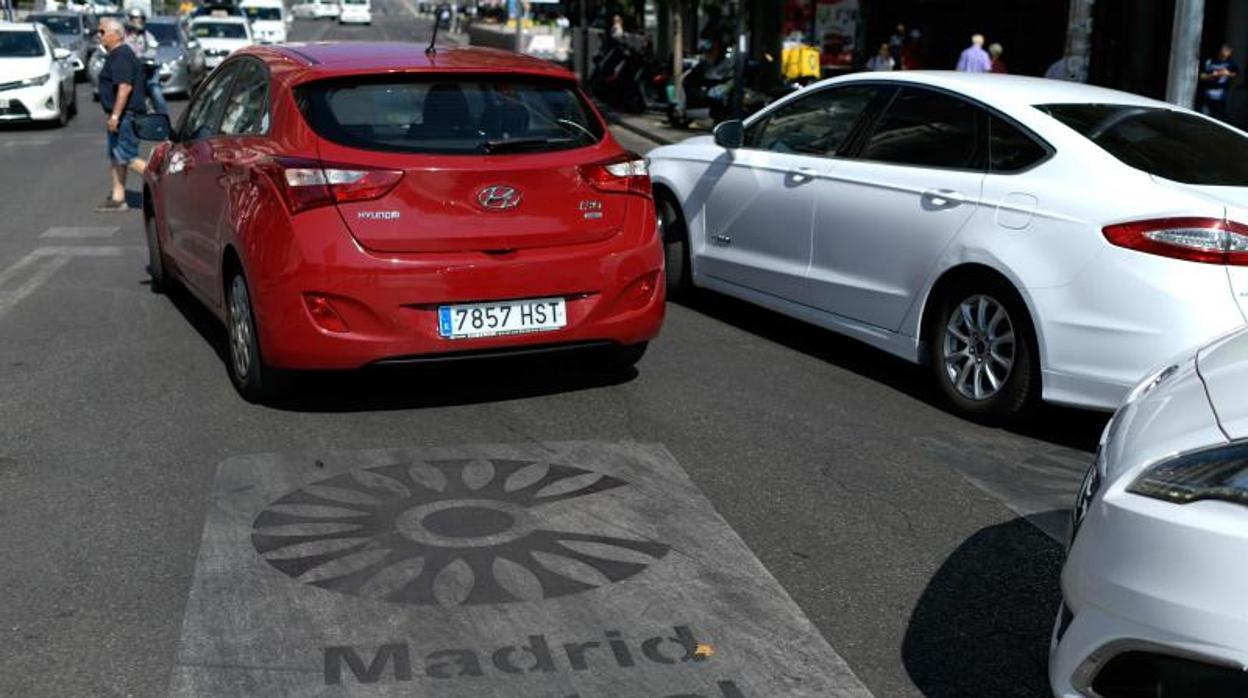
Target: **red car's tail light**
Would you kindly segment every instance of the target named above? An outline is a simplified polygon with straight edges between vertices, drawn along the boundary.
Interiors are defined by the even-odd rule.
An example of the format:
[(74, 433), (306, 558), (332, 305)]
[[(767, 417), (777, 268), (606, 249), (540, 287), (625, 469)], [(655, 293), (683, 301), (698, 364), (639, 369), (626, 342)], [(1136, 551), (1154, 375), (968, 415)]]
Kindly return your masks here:
[(653, 194), (648, 168), (648, 163), (644, 157), (627, 152), (624, 156), (603, 162), (580, 167), (582, 176), (596, 188), (602, 191), (624, 193), (631, 193), (649, 197)]
[(304, 299), (306, 308), (316, 324), (328, 331), (338, 333), (345, 333), (351, 331), (346, 322), (337, 311), (327, 297), (315, 294), (305, 294)]
[(1103, 235), (1112, 244), (1137, 251), (1194, 262), (1225, 265), (1248, 266), (1248, 226), (1237, 222), (1211, 218), (1186, 217), (1148, 220), (1111, 225), (1103, 228)]
[(277, 158), (270, 168), (271, 175), (293, 213), (328, 204), (370, 200), (382, 197), (393, 189), (404, 176), (402, 171), (319, 163), (301, 159)]

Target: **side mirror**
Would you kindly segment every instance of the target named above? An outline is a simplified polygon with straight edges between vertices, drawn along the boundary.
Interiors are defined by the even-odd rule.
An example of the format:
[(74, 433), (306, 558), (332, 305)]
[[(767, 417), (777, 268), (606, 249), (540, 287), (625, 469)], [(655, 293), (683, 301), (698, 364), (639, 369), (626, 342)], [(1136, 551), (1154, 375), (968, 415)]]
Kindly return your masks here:
[(713, 133), (714, 142), (721, 147), (732, 149), (740, 148), (743, 144), (744, 133), (742, 120), (729, 120), (720, 123), (715, 126)]
[(70, 58), (72, 54), (68, 49), (62, 48), (53, 48), (53, 59), (60, 61), (66, 60)]
[(172, 129), (168, 116), (163, 114), (146, 114), (135, 118), (134, 123), (135, 132), (141, 140), (152, 141), (164, 141), (169, 140)]

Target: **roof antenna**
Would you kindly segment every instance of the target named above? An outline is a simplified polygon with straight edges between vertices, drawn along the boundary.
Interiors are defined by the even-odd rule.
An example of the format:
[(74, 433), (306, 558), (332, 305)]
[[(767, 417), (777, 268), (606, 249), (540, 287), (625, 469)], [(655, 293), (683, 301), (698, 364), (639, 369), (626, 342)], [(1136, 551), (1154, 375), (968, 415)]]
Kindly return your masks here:
[(440, 13), (435, 13), (435, 19), (432, 36), (429, 44), (425, 50), (425, 55), (431, 55), (436, 54), (437, 50), (435, 44), (439, 27), (441, 23), (442, 18)]

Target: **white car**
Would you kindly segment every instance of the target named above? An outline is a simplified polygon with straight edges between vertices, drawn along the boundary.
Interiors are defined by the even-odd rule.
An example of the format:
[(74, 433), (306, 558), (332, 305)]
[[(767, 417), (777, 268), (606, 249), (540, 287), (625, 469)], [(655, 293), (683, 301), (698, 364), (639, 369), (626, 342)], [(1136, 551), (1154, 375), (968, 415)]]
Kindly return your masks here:
[(1241, 330), (1156, 369), (1131, 391), (1103, 435), (1096, 462), (1085, 479), (1075, 507), (1073, 539), (1062, 575), (1063, 602), (1054, 630), (1049, 672), (1052, 688), (1057, 696), (1248, 696), (1248, 611), (1243, 588), (1248, 576), (1248, 332)]
[(371, 4), (370, 0), (341, 0), (340, 5), (340, 13), (337, 21), (341, 24), (346, 24), (350, 23), (367, 25), (371, 24)]
[(339, 16), (340, 8), (337, 0), (306, 0), (292, 6), (292, 14), (297, 18), (309, 19), (336, 18)]
[(287, 41), (288, 18), (282, 0), (242, 0), (240, 7), (249, 20), (254, 38), (260, 43), (283, 43)]
[(1126, 93), (1073, 83), (1015, 76), (916, 71), (891, 74), (865, 73), (823, 81), (780, 100), (745, 122), (720, 123), (715, 136), (699, 137), (649, 153), (661, 225), (668, 250), (668, 289), (675, 296), (691, 285), (713, 289), (842, 333), (914, 362), (930, 363), (943, 392), (959, 412), (984, 421), (1013, 420), (1038, 400), (1111, 410), (1145, 370), (1166, 357), (1245, 324), (1248, 288), (1248, 135), (1191, 111)]
[(190, 26), (192, 36), (200, 42), (205, 56), (205, 65), (209, 70), (214, 69), (232, 52), (251, 45), (255, 43), (248, 20), (242, 17), (228, 16), (206, 16), (193, 19)]
[(46, 26), (39, 24), (0, 22), (0, 122), (21, 121), (52, 121), (64, 126), (77, 111), (76, 92), (74, 83), (75, 57), (69, 50), (59, 47)]

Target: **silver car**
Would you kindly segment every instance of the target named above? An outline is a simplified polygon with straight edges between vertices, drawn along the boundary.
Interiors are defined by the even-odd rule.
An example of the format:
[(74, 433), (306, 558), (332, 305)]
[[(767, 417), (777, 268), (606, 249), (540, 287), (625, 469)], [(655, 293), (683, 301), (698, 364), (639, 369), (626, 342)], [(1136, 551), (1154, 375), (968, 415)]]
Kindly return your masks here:
[(76, 80), (86, 80), (86, 68), (92, 48), (92, 35), (96, 26), (90, 23), (91, 16), (73, 12), (43, 12), (29, 15), (26, 20), (42, 24), (48, 28), (60, 47), (69, 50), (76, 59), (74, 63)]
[(148, 20), (147, 28), (155, 37), (158, 42), (157, 55), (163, 92), (167, 96), (189, 96), (196, 86), (203, 80), (207, 72), (203, 51), (198, 41), (188, 33), (185, 22), (181, 18), (172, 16), (156, 16)]

